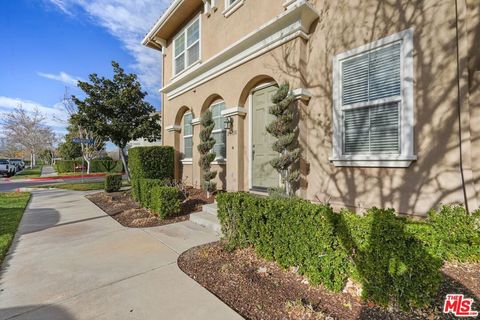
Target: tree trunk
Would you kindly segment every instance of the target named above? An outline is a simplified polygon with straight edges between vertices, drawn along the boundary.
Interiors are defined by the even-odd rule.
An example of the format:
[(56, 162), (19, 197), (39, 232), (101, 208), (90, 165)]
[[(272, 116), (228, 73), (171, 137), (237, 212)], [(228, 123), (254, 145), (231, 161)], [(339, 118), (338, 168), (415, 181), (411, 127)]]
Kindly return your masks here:
[(33, 165), (34, 157), (33, 151), (31, 151), (30, 154), (30, 169), (33, 169)]
[(124, 148), (120, 148), (120, 153), (121, 161), (122, 161), (125, 172), (127, 174), (127, 178), (129, 182), (131, 181), (130, 174), (128, 167), (128, 165), (126, 159), (125, 150)]
[(92, 172), (90, 172), (91, 170), (91, 159), (87, 158), (89, 157), (84, 157), (84, 159), (87, 164), (87, 172), (85, 173), (89, 174)]

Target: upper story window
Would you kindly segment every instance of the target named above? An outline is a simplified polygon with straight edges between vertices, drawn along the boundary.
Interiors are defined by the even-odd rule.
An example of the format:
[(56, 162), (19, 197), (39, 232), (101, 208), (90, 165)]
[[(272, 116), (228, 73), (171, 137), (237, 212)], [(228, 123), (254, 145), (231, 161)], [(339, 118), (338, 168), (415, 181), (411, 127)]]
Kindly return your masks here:
[(414, 159), (413, 152), (413, 54), (412, 31), (408, 30), (348, 52), (336, 56), (334, 62), (334, 143), (333, 162), (339, 165), (378, 166), (408, 166), (407, 162)]
[(245, 0), (225, 0), (225, 9), (223, 12), (224, 16), (227, 17), (230, 15), (234, 12), (244, 4)]
[(173, 64), (174, 76), (180, 73), (200, 60), (200, 17), (197, 17), (174, 38), (174, 46), (173, 50), (174, 54)]
[(192, 117), (192, 113), (188, 113), (184, 115), (183, 123), (184, 123), (183, 129), (184, 151), (184, 159), (191, 159), (193, 155), (193, 134)]
[(216, 142), (212, 150), (216, 153), (216, 159), (226, 159), (226, 130), (224, 127), (224, 118), (221, 114), (221, 111), (225, 110), (225, 104), (223, 101), (214, 104), (209, 108), (212, 113), (212, 118), (215, 124), (214, 129), (212, 132), (212, 136)]

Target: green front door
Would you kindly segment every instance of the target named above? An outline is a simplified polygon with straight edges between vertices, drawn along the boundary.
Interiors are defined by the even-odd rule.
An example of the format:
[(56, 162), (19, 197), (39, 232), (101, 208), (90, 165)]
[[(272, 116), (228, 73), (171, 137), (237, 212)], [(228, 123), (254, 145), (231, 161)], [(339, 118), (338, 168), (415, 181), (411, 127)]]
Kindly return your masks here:
[(270, 161), (279, 155), (272, 150), (272, 145), (275, 140), (266, 130), (266, 126), (273, 120), (273, 116), (269, 114), (269, 108), (272, 104), (271, 99), (277, 89), (275, 85), (254, 92), (252, 100), (252, 154), (251, 158), (252, 164), (252, 188), (263, 190), (279, 186), (279, 176), (277, 171), (270, 165)]

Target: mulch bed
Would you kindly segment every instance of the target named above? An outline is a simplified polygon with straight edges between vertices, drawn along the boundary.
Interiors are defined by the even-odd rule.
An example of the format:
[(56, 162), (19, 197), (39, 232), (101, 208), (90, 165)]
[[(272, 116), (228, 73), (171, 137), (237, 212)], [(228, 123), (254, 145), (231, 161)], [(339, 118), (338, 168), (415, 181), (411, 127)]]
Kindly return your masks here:
[(203, 191), (198, 189), (190, 188), (187, 189), (188, 197), (182, 203), (181, 210), (179, 214), (170, 217), (166, 219), (161, 219), (149, 210), (142, 207), (132, 199), (130, 191), (125, 191), (110, 193), (102, 192), (86, 196), (87, 198), (117, 221), (124, 226), (134, 228), (143, 228), (159, 226), (188, 220), (191, 213), (200, 211), (203, 204), (213, 203), (214, 197), (208, 199)]
[[(404, 319), (450, 319), (454, 319), (453, 315), (442, 315), (443, 301), (447, 293), (463, 293), (477, 302), (480, 298), (480, 264), (446, 264), (442, 271), (446, 277), (436, 300), (434, 307), (409, 313), (403, 312), (394, 308), (382, 308), (370, 303), (362, 301), (357, 297), (347, 293), (333, 293), (320, 286), (310, 286), (304, 277), (300, 276), (293, 270), (283, 270), (275, 263), (259, 258), (251, 248), (237, 250), (230, 252), (224, 250), (220, 242), (189, 249), (178, 258), (178, 264), (183, 271), (202, 285), (247, 319)], [(479, 310), (479, 304), (476, 302), (475, 310)]]

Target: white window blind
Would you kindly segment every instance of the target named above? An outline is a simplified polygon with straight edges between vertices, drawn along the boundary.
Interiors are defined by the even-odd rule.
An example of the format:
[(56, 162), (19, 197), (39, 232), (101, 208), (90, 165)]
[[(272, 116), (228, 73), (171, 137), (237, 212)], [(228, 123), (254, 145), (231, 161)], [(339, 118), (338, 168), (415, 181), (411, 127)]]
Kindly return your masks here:
[(224, 127), (224, 118), (221, 114), (221, 111), (225, 109), (225, 102), (221, 102), (211, 106), (210, 109), (212, 113), (212, 118), (215, 124), (214, 130), (212, 132), (212, 136), (216, 142), (212, 150), (216, 153), (217, 158), (226, 158), (226, 131)]
[(177, 74), (181, 72), (198, 61), (200, 58), (200, 19), (196, 18), (194, 21), (177, 35), (174, 41), (174, 74)]
[(184, 158), (187, 159), (191, 159), (193, 156), (193, 127), (191, 121), (192, 123), (192, 114), (190, 113), (184, 116), (184, 129), (183, 133), (184, 139)]
[(343, 136), (343, 154), (367, 154), (400, 153), (400, 127), (401, 63), (401, 43), (394, 44), (379, 48), (342, 61), (341, 73), (342, 83)]

